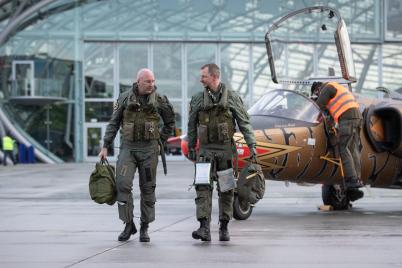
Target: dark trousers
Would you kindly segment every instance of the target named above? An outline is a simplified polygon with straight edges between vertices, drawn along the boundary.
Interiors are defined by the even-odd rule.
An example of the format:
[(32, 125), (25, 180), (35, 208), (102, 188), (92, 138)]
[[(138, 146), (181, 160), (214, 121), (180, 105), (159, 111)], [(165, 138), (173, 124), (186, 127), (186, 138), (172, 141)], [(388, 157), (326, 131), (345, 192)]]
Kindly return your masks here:
[(7, 164), (7, 157), (9, 156), (13, 163), (14, 164), (15, 164), (15, 160), (13, 155), (13, 151), (11, 151), (5, 150), (4, 152), (3, 150), (4, 156), (3, 161), (3, 165), (6, 166)]
[(339, 136), (339, 151), (343, 166), (345, 178), (348, 179), (350, 178), (361, 179), (361, 166), (360, 143), (361, 145), (360, 136), (360, 132), (362, 123), (362, 119), (345, 119), (339, 121), (339, 128), (338, 132)]

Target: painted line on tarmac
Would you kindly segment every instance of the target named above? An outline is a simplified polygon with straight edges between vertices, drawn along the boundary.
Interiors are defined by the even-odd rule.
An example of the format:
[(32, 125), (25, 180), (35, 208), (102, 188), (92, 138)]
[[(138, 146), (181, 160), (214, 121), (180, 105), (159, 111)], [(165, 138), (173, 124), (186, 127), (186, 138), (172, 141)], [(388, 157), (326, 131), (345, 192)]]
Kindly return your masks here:
[[(75, 262), (63, 267), (67, 268), (71, 267), (93, 258), (102, 254), (110, 251), (120, 247), (133, 241), (135, 240), (129, 240), (127, 241), (119, 244), (119, 245), (112, 247), (106, 249), (102, 251), (85, 258), (81, 260)], [(155, 233), (159, 231), (161, 231), (170, 227), (174, 225), (182, 222), (194, 217), (194, 215), (191, 215), (176, 221), (172, 223), (165, 226), (159, 228), (149, 233)]]

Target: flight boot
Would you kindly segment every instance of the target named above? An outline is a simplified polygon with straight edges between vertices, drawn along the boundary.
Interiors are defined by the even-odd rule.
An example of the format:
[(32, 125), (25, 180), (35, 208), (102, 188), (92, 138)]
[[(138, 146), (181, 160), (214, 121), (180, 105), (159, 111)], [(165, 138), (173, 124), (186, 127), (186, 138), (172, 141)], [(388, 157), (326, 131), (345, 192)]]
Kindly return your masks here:
[(144, 222), (141, 222), (140, 234), (139, 241), (142, 242), (150, 242), (150, 238), (148, 234), (148, 228), (149, 224)]
[(137, 231), (136, 227), (133, 221), (127, 222), (124, 229), (118, 237), (118, 241), (127, 241), (130, 237), (130, 236), (135, 234)]
[(201, 239), (201, 241), (211, 241), (210, 226), (209, 220), (205, 218), (199, 220), (200, 222), (200, 228), (199, 228), (195, 231), (192, 232), (192, 237), (195, 239)]
[(230, 238), (228, 228), (228, 222), (230, 222), (226, 220), (222, 220), (220, 221), (219, 236), (219, 241), (230, 241)]

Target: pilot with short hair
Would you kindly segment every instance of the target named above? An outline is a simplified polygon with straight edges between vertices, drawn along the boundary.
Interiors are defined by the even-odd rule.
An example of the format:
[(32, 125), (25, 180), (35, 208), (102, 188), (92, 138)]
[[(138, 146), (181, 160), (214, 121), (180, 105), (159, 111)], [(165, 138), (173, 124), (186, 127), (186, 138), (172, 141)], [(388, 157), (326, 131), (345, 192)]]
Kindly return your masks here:
[[(256, 141), (250, 121), (250, 120), (241, 98), (233, 91), (228, 89), (220, 79), (220, 68), (214, 63), (202, 65), (200, 72), (201, 76), (199, 81), (203, 84), (204, 89), (193, 96), (190, 103), (190, 109), (188, 125), (189, 151), (189, 159), (194, 161), (211, 163), (212, 167), (209, 184), (199, 185), (195, 185), (197, 197), (195, 198), (197, 219), (200, 223), (200, 227), (192, 233), (192, 237), (204, 241), (211, 241), (210, 226), (212, 206), (212, 199), (213, 181), (217, 181), (220, 226), (219, 231), (219, 241), (229, 241), (230, 239), (228, 228), (228, 224), (232, 217), (233, 213), (234, 189), (222, 191), (217, 172), (230, 170), (232, 167), (234, 144), (233, 136), (234, 135), (236, 123), (244, 136), (251, 153), (250, 161), (256, 162)], [(196, 151), (197, 138), (200, 142), (200, 149), (198, 153)]]

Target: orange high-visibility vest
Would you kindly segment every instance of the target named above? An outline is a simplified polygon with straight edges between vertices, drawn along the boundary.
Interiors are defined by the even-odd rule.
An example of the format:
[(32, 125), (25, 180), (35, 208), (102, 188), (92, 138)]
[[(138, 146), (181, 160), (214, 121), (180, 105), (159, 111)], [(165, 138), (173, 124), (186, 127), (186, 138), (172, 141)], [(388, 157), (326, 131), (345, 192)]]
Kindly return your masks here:
[(352, 93), (346, 88), (338, 83), (334, 82), (329, 82), (327, 85), (333, 86), (336, 90), (337, 92), (335, 96), (331, 99), (330, 100), (326, 106), (329, 112), (336, 122), (338, 123), (339, 117), (346, 111), (352, 108), (358, 108), (359, 106), (354, 97)]

